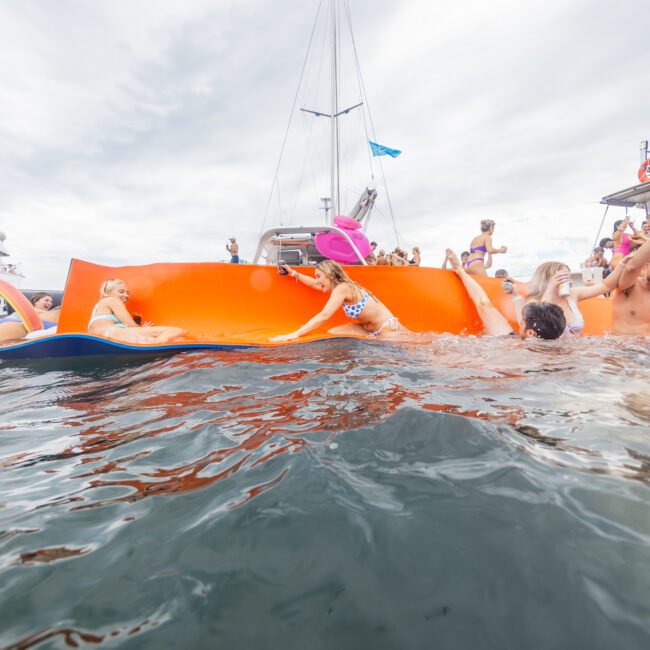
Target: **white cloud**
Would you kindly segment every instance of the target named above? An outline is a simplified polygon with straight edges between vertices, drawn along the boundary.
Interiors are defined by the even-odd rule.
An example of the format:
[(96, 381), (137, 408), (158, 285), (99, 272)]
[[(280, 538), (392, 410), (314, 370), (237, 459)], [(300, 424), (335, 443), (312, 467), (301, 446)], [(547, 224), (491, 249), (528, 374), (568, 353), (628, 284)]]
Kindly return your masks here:
[[(25, 2), (0, 4), (0, 137), (0, 228), (8, 233), (7, 246), (27, 272), (30, 287), (62, 287), (71, 256), (109, 264), (224, 258), (225, 239), (234, 233), (240, 241), (244, 258), (253, 255), (317, 3), (278, 1), (106, 2)], [(483, 217), (497, 219), (496, 243), (509, 245), (509, 254), (494, 262), (522, 275), (558, 252), (573, 266), (586, 257), (602, 215), (600, 196), (636, 183), (637, 142), (649, 136), (644, 84), (645, 28), (650, 11), (646, 3), (584, 0), (535, 2), (460, 0), (454, 4), (419, 0), (350, 1), (357, 45), (378, 141), (405, 151), (398, 160), (382, 160), (400, 233), (408, 244), (421, 246), (426, 264), (439, 265), (446, 245), (465, 250)], [(282, 217), (295, 223), (318, 219), (318, 199), (329, 191), (320, 171), (328, 167), (323, 155), (306, 158), (302, 144), (309, 131), (311, 152), (328, 141), (326, 124), (297, 114), (281, 172)], [(319, 31), (301, 100), (309, 108), (323, 107), (328, 70), (315, 64), (327, 40)], [(367, 156), (345, 145), (342, 186), (347, 206), (368, 179), (351, 168)], [(381, 201), (367, 232), (382, 245), (395, 246), (392, 224), (380, 179), (376, 179)], [(342, 130), (364, 140), (362, 114), (349, 114)], [(346, 84), (354, 72), (346, 55), (342, 73)], [(266, 225), (280, 216), (275, 198)]]

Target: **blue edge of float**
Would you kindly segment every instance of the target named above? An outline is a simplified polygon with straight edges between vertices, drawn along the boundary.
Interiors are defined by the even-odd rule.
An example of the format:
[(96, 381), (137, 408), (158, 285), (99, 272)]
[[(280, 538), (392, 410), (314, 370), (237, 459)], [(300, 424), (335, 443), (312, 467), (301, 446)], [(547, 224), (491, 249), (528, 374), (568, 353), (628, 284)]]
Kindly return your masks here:
[(88, 335), (78, 334), (62, 334), (45, 338), (25, 341), (11, 345), (0, 347), (0, 360), (15, 360), (89, 356), (110, 355), (139, 355), (155, 353), (188, 351), (193, 350), (230, 350), (250, 348), (259, 346), (247, 344), (211, 344), (191, 343), (171, 344), (156, 346), (150, 345), (144, 346), (130, 345)]

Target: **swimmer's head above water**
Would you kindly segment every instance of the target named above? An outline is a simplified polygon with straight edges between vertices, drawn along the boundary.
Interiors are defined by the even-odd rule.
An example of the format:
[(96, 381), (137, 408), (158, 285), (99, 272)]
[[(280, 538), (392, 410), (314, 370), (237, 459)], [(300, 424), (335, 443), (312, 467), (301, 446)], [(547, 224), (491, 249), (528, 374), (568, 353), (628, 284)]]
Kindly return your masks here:
[(522, 311), (522, 322), (520, 328), (520, 336), (523, 338), (535, 337), (547, 340), (553, 340), (557, 339), (565, 332), (566, 326), (566, 317), (561, 307), (552, 303), (546, 302), (539, 302), (526, 304)]

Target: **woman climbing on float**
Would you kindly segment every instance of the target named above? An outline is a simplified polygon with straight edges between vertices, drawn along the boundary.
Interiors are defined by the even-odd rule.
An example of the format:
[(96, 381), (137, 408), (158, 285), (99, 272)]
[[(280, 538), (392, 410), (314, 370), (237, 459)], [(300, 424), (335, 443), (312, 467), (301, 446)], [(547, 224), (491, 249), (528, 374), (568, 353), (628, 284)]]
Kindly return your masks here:
[(160, 326), (154, 326), (149, 322), (138, 325), (125, 306), (129, 296), (128, 286), (120, 279), (109, 279), (103, 283), (100, 289), (100, 299), (94, 307), (88, 326), (89, 333), (119, 341), (131, 343), (153, 343), (160, 344), (169, 342), (185, 335), (186, 331), (178, 327)]
[(446, 254), (452, 269), (460, 278), (484, 325), (486, 335), (498, 337), (520, 337), (524, 339), (531, 337), (552, 340), (559, 338), (565, 330), (566, 320), (562, 310), (556, 305), (546, 302), (532, 303), (521, 308), (521, 299), (514, 284), (510, 293), (519, 325), (519, 331), (515, 332), (508, 321), (492, 303), (483, 288), (467, 272), (452, 249), (447, 249)]
[(563, 311), (567, 322), (566, 330), (567, 334), (579, 335), (583, 330), (585, 322), (577, 303), (583, 300), (606, 294), (615, 289), (624, 266), (619, 263), (619, 268), (610, 274), (600, 284), (589, 286), (571, 287), (570, 268), (565, 263), (552, 261), (543, 263), (536, 269), (529, 283), (529, 289), (525, 304), (546, 302), (558, 305)]
[(315, 267), (315, 279), (301, 273), (281, 262), (279, 266), (298, 282), (318, 291), (331, 294), (323, 309), (306, 323), (292, 333), (271, 338), (272, 342), (290, 341), (305, 335), (326, 323), (335, 313), (341, 307), (347, 316), (358, 321), (330, 329), (329, 333), (345, 335), (361, 335), (386, 338), (407, 331), (385, 305), (378, 300), (373, 294), (352, 280), (348, 276), (338, 263), (331, 260), (324, 260)]
[(481, 220), (480, 226), (481, 228), (481, 234), (472, 239), (468, 259), (465, 268), (470, 275), (487, 275), (486, 269), (485, 258), (486, 253), (491, 255), (498, 254), (502, 254), (507, 252), (507, 247), (502, 245), (499, 249), (494, 247), (492, 241), (492, 237), (495, 227), (495, 223), (492, 219)]

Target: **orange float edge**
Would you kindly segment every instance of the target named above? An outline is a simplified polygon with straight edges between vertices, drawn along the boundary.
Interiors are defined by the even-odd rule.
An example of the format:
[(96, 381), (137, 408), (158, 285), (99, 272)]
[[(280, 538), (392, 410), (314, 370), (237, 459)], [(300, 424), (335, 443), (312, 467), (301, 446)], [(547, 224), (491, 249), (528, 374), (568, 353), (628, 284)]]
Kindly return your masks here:
[[(319, 311), (328, 297), (285, 276), (278, 275), (276, 266), (239, 265), (223, 263), (163, 263), (140, 266), (108, 267), (73, 259), (65, 288), (58, 328), (58, 334), (85, 333), (92, 310), (99, 298), (99, 288), (106, 279), (115, 278), (123, 279), (129, 287), (130, 297), (127, 306), (131, 313), (157, 325), (181, 326), (189, 332), (188, 342), (241, 345), (277, 345), (269, 342), (269, 337), (294, 331)], [(352, 278), (377, 296), (411, 331), (462, 334), (478, 334), (483, 330), (478, 315), (461, 282), (452, 271), (421, 267), (350, 266), (345, 269)], [(586, 323), (584, 335), (602, 335), (611, 328), (611, 305), (608, 299), (596, 298), (581, 303)], [(501, 280), (481, 276), (478, 280), (496, 306), (516, 328), (512, 304), (501, 288)], [(341, 310), (324, 327), (294, 342), (338, 337), (327, 332), (330, 328), (349, 321)], [(313, 275), (313, 269), (301, 269), (302, 273)]]
[(4, 281), (0, 280), (0, 297), (4, 299), (14, 310), (18, 315), (27, 332), (38, 330), (43, 328), (42, 320), (29, 300), (14, 286)]

